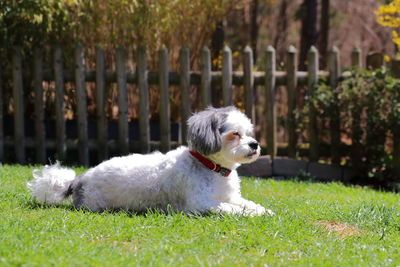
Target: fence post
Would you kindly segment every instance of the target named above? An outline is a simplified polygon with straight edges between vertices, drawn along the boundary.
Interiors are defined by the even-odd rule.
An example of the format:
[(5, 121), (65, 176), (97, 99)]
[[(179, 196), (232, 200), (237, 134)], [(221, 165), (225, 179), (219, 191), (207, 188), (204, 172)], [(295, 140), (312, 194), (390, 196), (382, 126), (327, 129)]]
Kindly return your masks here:
[(202, 106), (201, 106), (203, 109), (211, 105), (211, 64), (210, 51), (207, 46), (202, 49), (202, 55), (201, 59), (202, 63), (202, 67), (201, 88), (201, 100)]
[(393, 130), (392, 128), (393, 134), (393, 167), (396, 167), (397, 170), (400, 166), (400, 127), (399, 122), (397, 122), (394, 128)]
[(33, 82), (35, 94), (34, 108), (35, 112), (35, 132), (36, 154), (36, 161), (41, 164), (45, 163), (46, 159), (45, 135), (44, 116), (43, 84), (43, 54), (41, 48), (36, 47), (34, 50), (34, 57)]
[(400, 127), (398, 126), (393, 129), (393, 166), (395, 167), (399, 167), (400, 165)]
[(64, 92), (64, 77), (63, 56), (61, 47), (56, 44), (54, 52), (54, 75), (56, 95), (55, 103), (56, 107), (56, 144), (57, 158), (62, 161), (66, 159), (66, 149), (67, 151), (66, 142), (66, 131), (64, 109), (65, 111)]
[[(394, 174), (398, 176), (400, 168), (400, 123), (396, 121), (396, 123), (391, 130), (393, 134), (393, 160), (392, 167), (394, 167)], [(390, 74), (395, 78), (400, 78), (400, 61), (397, 59), (395, 59), (391, 61), (390, 68)]]
[(15, 47), (13, 55), (13, 87), (14, 109), (14, 142), (16, 157), (17, 162), (21, 164), (25, 164), (25, 132), (24, 121), (23, 90), (23, 85), (22, 62), (22, 51), (21, 47)]
[(222, 59), (222, 84), (223, 98), (223, 102), (224, 106), (228, 106), (232, 105), (232, 56), (231, 49), (227, 46), (226, 45), (223, 49), (222, 54), (223, 58)]
[(185, 146), (187, 143), (187, 121), (190, 115), (191, 111), (190, 88), (190, 58), (189, 49), (186, 47), (182, 47), (180, 51), (180, 84), (182, 91), (181, 100), (182, 104), (181, 115), (181, 132), (182, 142)]
[(140, 151), (144, 154), (150, 152), (150, 137), (149, 114), (149, 98), (148, 79), (147, 60), (147, 56), (146, 47), (140, 46), (137, 51), (137, 67), (138, 83), (137, 85), (139, 89), (139, 120), (140, 142)]
[(128, 122), (128, 110), (127, 87), (127, 78), (125, 62), (126, 62), (126, 50), (122, 47), (118, 47), (116, 53), (117, 53), (116, 57), (117, 65), (117, 76), (118, 98), (118, 105), (119, 109), (118, 116), (119, 114), (118, 121), (118, 136), (119, 152), (123, 155), (129, 154), (129, 145)]
[(96, 46), (96, 106), (97, 128), (97, 137), (98, 153), (98, 157), (99, 161), (105, 160), (108, 156), (108, 151), (107, 140), (108, 134), (107, 130), (108, 126), (105, 109), (106, 95), (106, 80), (105, 59), (104, 50), (100, 46)]
[(162, 152), (166, 152), (170, 150), (170, 142), (171, 138), (170, 125), (170, 116), (169, 93), (169, 77), (168, 54), (168, 50), (164, 45), (159, 52), (160, 63), (159, 76), (160, 98), (160, 140), (161, 142), (160, 149)]
[(255, 107), (254, 92), (255, 90), (254, 83), (253, 66), (254, 68), (253, 59), (253, 52), (250, 46), (246, 46), (244, 50), (243, 65), (244, 84), (245, 96), (245, 111), (247, 116), (252, 120), (253, 124), (255, 123)]
[(277, 128), (276, 112), (275, 97), (275, 88), (276, 80), (275, 73), (276, 67), (275, 50), (272, 46), (268, 46), (266, 50), (266, 75), (265, 79), (266, 101), (266, 107), (267, 127), (266, 134), (267, 152), (271, 157), (275, 157), (277, 153), (277, 140), (276, 136)]
[(287, 59), (286, 68), (287, 76), (288, 106), (287, 130), (288, 134), (288, 156), (295, 159), (296, 153), (297, 140), (296, 127), (296, 110), (297, 88), (297, 82), (298, 84), (297, 75), (297, 68), (298, 64), (297, 59), (297, 51), (295, 47), (291, 45), (288, 49), (286, 61)]
[(330, 124), (331, 146), (331, 152), (332, 162), (336, 164), (340, 164), (340, 146), (341, 142), (340, 121), (340, 113), (338, 105), (337, 106), (338, 100), (337, 92), (336, 88), (338, 84), (338, 79), (341, 74), (340, 65), (340, 56), (338, 48), (335, 46), (329, 51), (328, 56), (329, 80), (330, 87), (333, 92), (334, 100), (335, 98), (335, 103), (331, 112), (330, 117)]
[(351, 54), (351, 66), (354, 67), (361, 68), (362, 66), (361, 49), (358, 47), (354, 47)]
[(384, 64), (384, 57), (382, 53), (378, 52), (372, 52), (367, 55), (366, 62), (366, 67), (369, 69), (375, 70), (374, 69), (382, 67)]
[(85, 73), (84, 50), (81, 44), (77, 44), (75, 50), (75, 82), (77, 97), (77, 111), (78, 133), (78, 143), (79, 159), (81, 164), (85, 166), (89, 166), (89, 159), (88, 136), (87, 108), (86, 92), (85, 79)]
[[(361, 133), (362, 135), (361, 128), (361, 115), (362, 113), (359, 107), (352, 115), (351, 113), (352, 119), (353, 117), (352, 124), (352, 137), (351, 158), (352, 166), (355, 171), (359, 170), (362, 163), (361, 154), (362, 156)], [(358, 68), (362, 67), (361, 55), (361, 51), (358, 47), (354, 47), (351, 56), (351, 61), (352, 67)]]
[(0, 65), (0, 162), (3, 162), (4, 158), (4, 122), (3, 105), (4, 107), (3, 98), (3, 89), (4, 91), (3, 84), (3, 68), (1, 62)]
[[(319, 154), (319, 145), (317, 125), (317, 116), (315, 107), (312, 104), (311, 99), (309, 99), (309, 123), (308, 127), (309, 145), (309, 161), (317, 161)], [(318, 51), (313, 45), (308, 52), (308, 85), (309, 97), (313, 96), (315, 88), (317, 84), (318, 80), (318, 68), (319, 70), (318, 61)]]

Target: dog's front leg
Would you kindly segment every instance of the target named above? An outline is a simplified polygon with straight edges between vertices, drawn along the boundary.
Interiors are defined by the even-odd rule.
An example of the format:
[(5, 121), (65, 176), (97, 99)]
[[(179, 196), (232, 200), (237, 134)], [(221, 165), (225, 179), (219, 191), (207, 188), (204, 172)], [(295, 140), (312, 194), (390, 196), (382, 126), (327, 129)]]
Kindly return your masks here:
[(268, 209), (266, 209), (262, 206), (251, 201), (243, 198), (244, 197), (239, 197), (232, 200), (232, 204), (238, 205), (240, 207), (247, 213), (252, 216), (267, 215), (273, 216), (274, 214), (274, 212)]
[(237, 206), (239, 205), (234, 205), (229, 203), (223, 202), (222, 202), (217, 205), (212, 207), (211, 206), (211, 210), (221, 213), (233, 214), (240, 215), (245, 215), (245, 211), (244, 211), (243, 207)]
[(217, 213), (222, 213), (234, 215), (247, 215), (243, 207), (229, 203), (225, 202), (224, 202), (211, 201), (206, 203), (202, 203), (201, 207), (197, 207), (199, 208), (195, 209), (201, 212), (205, 212), (209, 211)]

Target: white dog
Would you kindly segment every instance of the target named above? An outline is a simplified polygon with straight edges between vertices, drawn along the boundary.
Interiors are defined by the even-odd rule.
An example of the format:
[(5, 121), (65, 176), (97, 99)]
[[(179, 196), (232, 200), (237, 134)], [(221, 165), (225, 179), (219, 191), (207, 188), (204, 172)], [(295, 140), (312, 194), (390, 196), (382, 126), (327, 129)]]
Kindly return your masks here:
[(138, 211), (149, 209), (157, 209), (166, 210), (170, 208), (188, 213), (218, 212), (251, 216), (264, 214), (273, 215), (273, 212), (251, 201), (244, 199), (241, 195), (239, 178), (235, 169), (242, 163), (249, 163), (255, 161), (260, 153), (260, 147), (256, 140), (252, 138), (253, 126), (248, 118), (234, 107), (218, 108), (209, 108), (193, 115), (188, 121), (188, 148), (183, 146), (164, 154), (157, 152), (145, 155), (136, 154), (120, 157), (115, 157), (100, 164), (77, 176), (73, 170), (60, 167), (58, 163), (54, 165), (34, 170), (33, 175), (34, 179), (27, 184), (33, 197), (40, 201), (48, 203), (59, 203), (72, 194), (75, 207), (85, 207), (95, 211), (102, 211), (108, 209), (122, 209)]

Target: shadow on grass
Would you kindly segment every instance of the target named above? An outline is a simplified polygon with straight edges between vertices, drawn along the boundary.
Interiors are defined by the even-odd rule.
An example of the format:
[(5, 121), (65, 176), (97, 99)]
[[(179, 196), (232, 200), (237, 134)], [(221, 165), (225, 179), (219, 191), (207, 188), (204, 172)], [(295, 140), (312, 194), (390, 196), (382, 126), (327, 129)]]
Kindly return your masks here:
[(170, 206), (167, 207), (167, 209), (155, 208), (150, 208), (136, 211), (119, 208), (107, 209), (99, 212), (93, 211), (86, 207), (77, 208), (71, 203), (67, 203), (51, 204), (40, 202), (34, 199), (27, 199), (23, 205), (28, 209), (34, 210), (51, 209), (61, 209), (74, 212), (80, 212), (94, 214), (100, 214), (123, 215), (131, 218), (141, 216), (141, 217), (158, 216), (170, 216), (179, 215), (188, 217), (192, 218), (211, 217), (216, 217), (223, 218), (229, 215), (212, 212), (196, 213), (186, 213), (182, 211), (175, 210)]
[(377, 191), (397, 193), (400, 193), (400, 178), (394, 179), (382, 180), (384, 179), (370, 178), (360, 177), (356, 176), (351, 179), (347, 181), (339, 180), (328, 179), (318, 178), (305, 171), (300, 171), (296, 176), (290, 177), (271, 177), (271, 179), (278, 180), (288, 180), (297, 182), (314, 183), (329, 183), (333, 182), (340, 183), (347, 186), (357, 186), (369, 188)]

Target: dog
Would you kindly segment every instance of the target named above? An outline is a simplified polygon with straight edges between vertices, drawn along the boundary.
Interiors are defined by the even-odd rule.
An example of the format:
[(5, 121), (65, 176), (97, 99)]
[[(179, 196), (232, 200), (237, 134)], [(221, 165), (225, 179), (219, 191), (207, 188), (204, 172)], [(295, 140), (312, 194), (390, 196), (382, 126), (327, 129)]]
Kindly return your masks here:
[(177, 212), (205, 214), (211, 212), (249, 216), (264, 215), (274, 215), (272, 211), (242, 197), (240, 187), (240, 179), (235, 169), (243, 163), (249, 163), (255, 161), (260, 154), (260, 147), (257, 141), (252, 137), (253, 131), (253, 126), (249, 118), (233, 106), (221, 108), (210, 107), (191, 116), (188, 120), (188, 147), (182, 146), (165, 154), (158, 152), (144, 155), (138, 154), (132, 154), (107, 160), (77, 176), (72, 169), (61, 167), (59, 163), (45, 166), (41, 169), (32, 170), (33, 180), (26, 184), (35, 200), (51, 204), (58, 203), (72, 195), (73, 203), (76, 208), (84, 207), (96, 212), (100, 212), (110, 209), (121, 209), (140, 212), (152, 209), (167, 211), (171, 209)]

